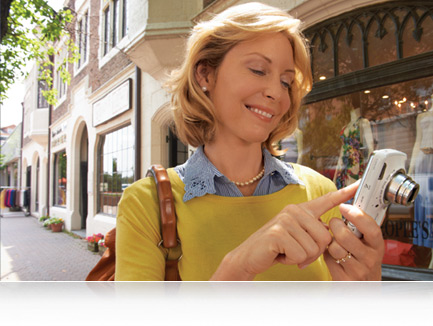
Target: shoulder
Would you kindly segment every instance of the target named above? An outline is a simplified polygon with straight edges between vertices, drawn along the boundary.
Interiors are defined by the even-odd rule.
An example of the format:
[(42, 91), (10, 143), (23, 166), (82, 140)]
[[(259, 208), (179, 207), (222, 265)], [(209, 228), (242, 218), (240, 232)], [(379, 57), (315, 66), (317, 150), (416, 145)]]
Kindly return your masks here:
[[(130, 205), (131, 204), (136, 205), (140, 207), (144, 205), (148, 206), (153, 204), (158, 205), (158, 200), (157, 189), (155, 181), (153, 177), (145, 177), (135, 182), (124, 190), (122, 197), (119, 203), (120, 206)], [(179, 192), (181, 193), (185, 192), (183, 191), (184, 185), (174, 168), (168, 168), (167, 171), (171, 185), (172, 192), (175, 194)]]
[(333, 181), (322, 175), (316, 171), (308, 167), (294, 163), (291, 163), (294, 169), (295, 173), (302, 182), (304, 182), (306, 188), (313, 192), (318, 196), (320, 196), (329, 192), (337, 190), (335, 185)]
[(158, 213), (159, 208), (158, 205), (158, 199), (155, 182), (152, 177), (145, 177), (135, 182), (124, 190), (124, 191), (118, 205), (118, 217), (120, 220), (128, 216), (128, 218), (138, 218), (144, 215), (151, 216)]
[(135, 182), (125, 189), (122, 196), (121, 202), (125, 200), (129, 201), (134, 200), (138, 198), (142, 198), (144, 196), (153, 196), (156, 192), (156, 187), (154, 179), (151, 177), (145, 177)]

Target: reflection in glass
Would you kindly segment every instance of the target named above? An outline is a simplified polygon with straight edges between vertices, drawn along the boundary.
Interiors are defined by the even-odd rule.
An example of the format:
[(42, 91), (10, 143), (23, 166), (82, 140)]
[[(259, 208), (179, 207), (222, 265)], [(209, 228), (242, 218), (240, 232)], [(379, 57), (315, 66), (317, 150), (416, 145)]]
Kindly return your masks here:
[(317, 33), (312, 43), (313, 71), (313, 79), (315, 82), (329, 78), (334, 76), (334, 57), (333, 42), (331, 37), (328, 32), (324, 32), (320, 37)]
[(408, 19), (404, 28), (402, 37), (403, 49), (403, 57), (408, 57), (412, 56), (429, 51), (433, 51), (433, 17), (430, 15), (424, 15), (422, 20), (420, 19), (421, 22), (416, 23), (413, 16)]
[(102, 145), (100, 153), (100, 162), (102, 163), (100, 169), (99, 204), (99, 211), (106, 214), (115, 216), (117, 213), (117, 206), (124, 189), (128, 186), (133, 183), (134, 177), (134, 142), (132, 126), (127, 126), (101, 137), (101, 141)]
[(395, 31), (396, 29), (392, 19), (388, 16), (384, 22), (378, 23), (377, 21), (373, 20), (368, 32), (367, 43), (368, 41), (368, 57), (369, 67), (378, 65), (397, 60), (396, 37)]
[[(342, 169), (351, 170), (348, 165), (340, 165), (339, 159), (344, 145), (340, 138), (341, 133), (355, 118), (354, 112), (359, 112), (359, 118), (369, 122), (369, 128), (372, 136), (372, 149), (392, 148), (404, 152), (407, 156), (405, 170), (420, 186), (420, 191), (413, 207), (391, 205), (381, 228), (386, 242), (387, 251), (383, 263), (388, 264), (426, 268), (433, 268), (432, 258), (433, 240), (433, 108), (432, 104), (433, 94), (433, 77), (425, 78), (354, 93), (306, 105), (301, 108), (299, 126), (303, 134), (303, 150), (302, 163), (312, 168), (331, 179)], [(354, 146), (348, 146), (347, 150), (357, 150)], [(367, 138), (365, 134), (359, 139)]]
[(54, 159), (54, 205), (64, 207), (66, 207), (66, 203), (67, 181), (66, 168), (67, 164), (67, 160), (66, 151), (61, 151), (63, 152), (56, 153)]
[[(352, 12), (343, 14), (312, 26), (304, 32), (311, 44), (313, 78), (314, 82), (326, 80), (335, 75), (341, 75), (405, 58), (433, 51), (433, 17), (431, 13), (431, 4), (407, 1), (402, 3), (398, 2), (388, 2), (358, 9)], [(336, 61), (338, 71), (334, 71), (334, 61)]]
[(338, 74), (344, 74), (363, 69), (364, 68), (363, 63), (362, 56), (358, 54), (362, 52), (362, 38), (361, 30), (358, 24), (354, 24), (351, 30), (343, 29), (339, 36), (338, 43)]

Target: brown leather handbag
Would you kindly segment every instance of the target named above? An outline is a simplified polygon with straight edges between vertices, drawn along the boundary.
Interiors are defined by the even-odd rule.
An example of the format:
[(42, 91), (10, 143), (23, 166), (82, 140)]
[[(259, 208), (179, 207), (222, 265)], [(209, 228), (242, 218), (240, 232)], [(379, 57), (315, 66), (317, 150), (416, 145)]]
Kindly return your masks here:
[[(177, 236), (176, 223), (176, 217), (173, 196), (171, 188), (171, 184), (166, 169), (160, 165), (152, 165), (147, 172), (147, 176), (153, 176), (155, 180), (159, 202), (161, 222), (161, 231), (162, 239), (160, 243), (164, 248), (177, 248), (176, 252), (173, 256), (169, 254), (169, 256), (166, 261), (165, 276), (165, 281), (180, 281), (178, 266), (178, 262), (181, 256), (180, 246), (180, 242)], [(86, 281), (114, 281), (115, 271), (115, 248), (116, 228), (114, 228), (105, 235), (105, 241), (107, 249), (99, 261), (87, 276)]]

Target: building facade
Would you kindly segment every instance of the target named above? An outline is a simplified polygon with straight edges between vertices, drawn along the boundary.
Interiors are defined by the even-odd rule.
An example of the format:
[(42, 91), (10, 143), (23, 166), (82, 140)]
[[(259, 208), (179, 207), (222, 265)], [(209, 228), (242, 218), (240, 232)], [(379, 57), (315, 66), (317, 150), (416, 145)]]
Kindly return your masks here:
[[(187, 34), (195, 22), (208, 18), (230, 6), (248, 1), (224, 0), (205, 1), (199, 0), (178, 1), (174, 0), (77, 0), (65, 2), (75, 13), (75, 39), (81, 55), (80, 60), (69, 68), (73, 78), (70, 85), (61, 84), (59, 76), (53, 75), (59, 93), (59, 103), (45, 112), (36, 111), (38, 115), (46, 114), (47, 128), (45, 144), (36, 126), (28, 131), (25, 118), (22, 167), (23, 182), (27, 182), (29, 165), (31, 169), (29, 185), (34, 186), (38, 179), (40, 192), (32, 191), (32, 212), (65, 218), (67, 230), (86, 230), (86, 234), (104, 233), (115, 226), (118, 202), (124, 189), (134, 181), (144, 176), (150, 164), (160, 163), (167, 167), (183, 163), (194, 150), (178, 141), (169, 129), (171, 118), (168, 95), (163, 86), (167, 74), (181, 62)], [(310, 41), (314, 84), (301, 109), (298, 131), (280, 145), (290, 150), (284, 160), (298, 162), (313, 168), (334, 181), (339, 188), (358, 179), (364, 170), (368, 156), (375, 149), (394, 148), (407, 154), (406, 169), (422, 187), (417, 202), (411, 207), (391, 205), (382, 228), (387, 248), (384, 264), (384, 279), (429, 279), (433, 278), (432, 251), (433, 245), (432, 206), (432, 141), (431, 130), (433, 59), (433, 1), (321, 0), (268, 0), (262, 2), (282, 8), (303, 21), (304, 33)], [(58, 62), (65, 55), (59, 41)]]
[(18, 188), (20, 183), (19, 176), (20, 178), (21, 160), (20, 160), (22, 124), (21, 123), (16, 126), (2, 128), (2, 135), (5, 138), (2, 138), (0, 154), (2, 155), (1, 159), (0, 174), (0, 183), (1, 189)]

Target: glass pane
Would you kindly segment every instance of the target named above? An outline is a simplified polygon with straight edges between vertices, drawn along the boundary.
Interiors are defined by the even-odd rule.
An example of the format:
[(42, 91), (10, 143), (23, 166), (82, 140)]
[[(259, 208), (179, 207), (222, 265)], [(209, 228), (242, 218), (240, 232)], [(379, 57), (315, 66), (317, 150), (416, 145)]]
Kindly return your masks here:
[(101, 194), (100, 199), (100, 211), (113, 216), (117, 214), (117, 206), (122, 194), (123, 190), (133, 182), (134, 168), (133, 170), (134, 148), (129, 144), (128, 137), (131, 133), (132, 127), (129, 126), (115, 131), (106, 135), (104, 144), (100, 155), (102, 164), (101, 170), (103, 173), (101, 176), (101, 185), (99, 190)]
[(433, 50), (433, 18), (429, 15), (425, 17), (422, 23), (421, 28), (416, 29), (414, 21), (411, 16), (404, 29), (402, 38), (403, 42), (403, 57), (408, 57), (412, 56)]
[(67, 160), (66, 151), (59, 152), (55, 156), (55, 169), (54, 173), (55, 177), (54, 183), (55, 181), (54, 190), (55, 188), (54, 195), (54, 205), (59, 206), (66, 207), (66, 199), (67, 183), (66, 168), (67, 164)]
[(370, 67), (378, 65), (397, 60), (396, 35), (396, 30), (394, 22), (388, 17), (387, 17), (384, 22), (382, 27), (380, 27), (377, 21), (373, 21), (368, 32), (367, 42), (368, 52), (369, 65)]
[(362, 36), (360, 27), (356, 23), (349, 33), (345, 28), (340, 35), (338, 42), (338, 63), (339, 75), (363, 69), (363, 59)]
[(387, 246), (383, 264), (407, 266), (433, 269), (432, 255), (433, 241), (433, 77), (420, 79), (359, 92), (311, 104), (301, 108), (299, 128), (302, 135), (304, 151), (302, 155), (302, 163), (316, 170), (334, 181), (338, 188), (352, 183), (361, 177), (368, 155), (375, 149), (392, 148), (407, 154), (404, 170), (421, 186), (414, 205), (408, 207), (391, 203), (381, 228)]
[(317, 37), (312, 44), (313, 68), (313, 78), (315, 82), (329, 78), (334, 76), (334, 55), (333, 46), (331, 38), (329, 34), (325, 33), (326, 36), (323, 38), (323, 42), (320, 41), (320, 37)]

